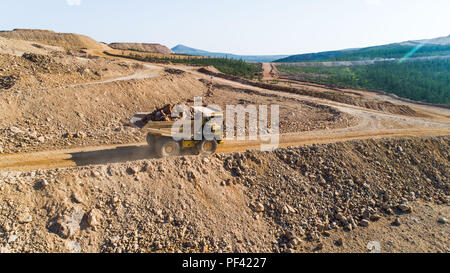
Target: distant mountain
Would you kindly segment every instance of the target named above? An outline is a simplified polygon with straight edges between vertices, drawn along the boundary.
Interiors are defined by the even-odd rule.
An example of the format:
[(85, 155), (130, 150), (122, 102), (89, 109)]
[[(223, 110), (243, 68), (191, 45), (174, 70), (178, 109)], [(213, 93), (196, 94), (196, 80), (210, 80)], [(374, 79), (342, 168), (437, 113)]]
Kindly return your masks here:
[(354, 61), (380, 59), (397, 59), (405, 57), (418, 57), (435, 56), (450, 55), (450, 34), (449, 36), (426, 40), (409, 41), (385, 45), (363, 48), (351, 49), (314, 53), (294, 55), (276, 60), (275, 62), (312, 62), (335, 61)]
[(450, 45), (450, 35), (445, 37), (434, 38), (434, 39), (409, 41), (400, 43), (400, 45), (418, 45), (422, 44), (433, 45)]
[(171, 49), (172, 51), (178, 54), (184, 54), (189, 55), (200, 56), (220, 58), (227, 58), (232, 59), (243, 60), (249, 62), (271, 62), (283, 58), (288, 57), (288, 55), (238, 55), (226, 53), (218, 53), (206, 51), (189, 47), (182, 45), (178, 45)]
[(196, 55), (203, 54), (214, 54), (207, 51), (197, 49), (185, 46), (186, 45), (181, 45), (181, 44), (176, 46), (171, 49), (172, 51), (178, 54)]

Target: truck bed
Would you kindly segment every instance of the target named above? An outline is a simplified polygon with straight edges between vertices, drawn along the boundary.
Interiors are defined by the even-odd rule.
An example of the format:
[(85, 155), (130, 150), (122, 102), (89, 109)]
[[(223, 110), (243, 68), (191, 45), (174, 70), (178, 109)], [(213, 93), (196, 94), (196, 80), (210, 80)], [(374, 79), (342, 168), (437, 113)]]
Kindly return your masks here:
[[(130, 121), (134, 126), (138, 128), (142, 131), (152, 134), (164, 136), (171, 137), (173, 136), (172, 127), (176, 121), (149, 121), (144, 119), (150, 114), (148, 113), (139, 113), (132, 117)], [(192, 126), (194, 121), (192, 120), (184, 120), (183, 123), (186, 123), (187, 126)]]

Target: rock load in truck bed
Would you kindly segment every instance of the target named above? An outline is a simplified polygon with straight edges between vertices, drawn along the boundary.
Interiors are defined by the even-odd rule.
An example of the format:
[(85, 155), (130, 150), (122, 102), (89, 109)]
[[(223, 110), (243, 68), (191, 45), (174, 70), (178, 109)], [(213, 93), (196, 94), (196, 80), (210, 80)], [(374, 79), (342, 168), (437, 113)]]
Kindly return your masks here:
[(153, 121), (157, 121), (155, 122), (162, 121), (173, 121), (177, 119), (172, 117), (172, 111), (174, 106), (170, 104), (169, 104), (165, 106), (159, 109), (158, 109), (151, 113), (146, 115), (139, 120), (133, 123), (137, 126), (137, 127), (142, 128), (150, 122)]

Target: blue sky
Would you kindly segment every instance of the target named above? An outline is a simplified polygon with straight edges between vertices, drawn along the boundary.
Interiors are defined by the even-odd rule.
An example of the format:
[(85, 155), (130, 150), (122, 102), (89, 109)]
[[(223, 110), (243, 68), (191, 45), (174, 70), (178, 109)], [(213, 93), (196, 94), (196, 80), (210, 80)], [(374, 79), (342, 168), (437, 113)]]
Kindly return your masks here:
[(376, 45), (414, 39), (431, 38), (450, 35), (450, 0), (239, 0), (192, 0), (188, 1), (174, 0), (169, 1), (155, 0), (43, 0), (37, 1), (27, 0), (1, 0), (0, 7), (2, 14), (0, 21), (0, 29), (5, 30), (16, 28), (32, 28), (49, 29), (59, 32), (73, 32), (87, 35), (97, 40), (107, 42), (156, 42), (172, 47), (178, 44), (182, 44), (211, 51), (241, 54), (293, 54)]

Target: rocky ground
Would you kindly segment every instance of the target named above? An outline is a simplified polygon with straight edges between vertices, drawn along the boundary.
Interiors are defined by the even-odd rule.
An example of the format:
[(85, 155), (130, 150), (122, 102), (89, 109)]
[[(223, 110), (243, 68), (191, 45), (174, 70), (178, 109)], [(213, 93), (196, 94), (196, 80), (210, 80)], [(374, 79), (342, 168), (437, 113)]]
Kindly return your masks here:
[(280, 108), (279, 118), (280, 134), (319, 130), (324, 130), (340, 128), (344, 128), (356, 125), (359, 120), (355, 117), (341, 112), (331, 107), (303, 100), (294, 99), (276, 95), (261, 93), (249, 89), (237, 88), (225, 85), (217, 84), (204, 96), (204, 103), (217, 105), (224, 109), (229, 105), (242, 105), (245, 107), (252, 105), (256, 106), (263, 105), (267, 105), (269, 110), (268, 114), (270, 117), (270, 105), (278, 105)]
[[(253, 252), (305, 252), (318, 251), (349, 252), (367, 252), (367, 243), (379, 239), (383, 251), (403, 252), (407, 251), (448, 252), (450, 231), (447, 221), (448, 217), (450, 139), (446, 137), (429, 138), (388, 139), (357, 141), (281, 149), (273, 152), (251, 152), (217, 155), (206, 158), (196, 156), (164, 159), (156, 159), (104, 165), (29, 172), (0, 172), (0, 245), (2, 252)], [(390, 232), (381, 239), (376, 236)]]
[(434, 252), (449, 253), (449, 248), (448, 243), (449, 235), (448, 218), (450, 214), (450, 210), (449, 206), (444, 206), (426, 202), (415, 201), (410, 205), (414, 208), (411, 213), (388, 216), (372, 223), (368, 228), (360, 228), (351, 232), (340, 230), (336, 232), (330, 233), (329, 237), (324, 237), (322, 241), (323, 248), (317, 250), (317, 245), (310, 244), (309, 249), (313, 252), (352, 253), (380, 252), (381, 253), (427, 253)]
[(200, 96), (206, 92), (206, 85), (188, 75), (178, 75), (167, 73), (164, 77), (152, 78), (140, 78), (117, 81), (107, 81), (96, 84), (87, 83), (74, 86), (48, 88), (44, 89), (9, 90), (0, 93), (0, 153), (12, 153), (103, 144), (143, 142), (145, 138), (141, 133), (129, 126), (129, 119), (137, 112), (150, 111), (169, 103), (179, 103), (195, 96)]
[(48, 54), (43, 54), (25, 53), (20, 56), (15, 56), (7, 54), (0, 54), (0, 92), (4, 93), (7, 89), (9, 92), (31, 90), (35, 91), (39, 89), (48, 88), (64, 87), (64, 86), (102, 80), (121, 75), (133, 74), (138, 67), (123, 62), (111, 61), (104, 59), (98, 59), (92, 60), (71, 55), (57, 51), (54, 51)]

